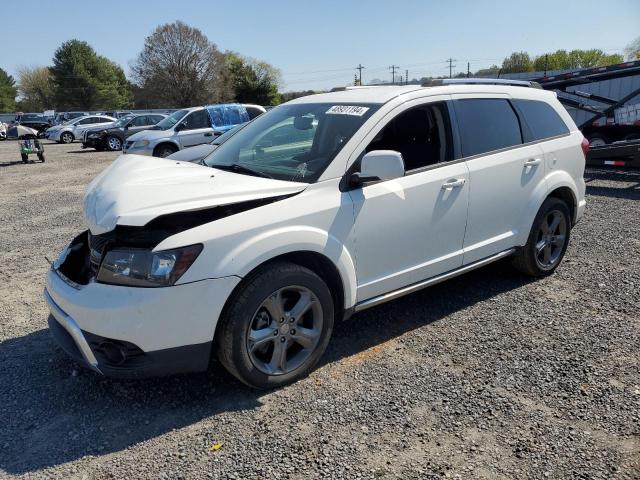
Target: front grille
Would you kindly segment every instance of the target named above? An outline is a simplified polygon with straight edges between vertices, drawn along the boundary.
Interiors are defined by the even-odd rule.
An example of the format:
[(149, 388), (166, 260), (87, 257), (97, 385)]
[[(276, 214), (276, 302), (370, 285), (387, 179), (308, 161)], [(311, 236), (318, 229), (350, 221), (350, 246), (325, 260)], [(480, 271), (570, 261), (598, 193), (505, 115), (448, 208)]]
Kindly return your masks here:
[(99, 236), (92, 235), (91, 233), (88, 233), (88, 238), (90, 257), (90, 263), (92, 271), (96, 276), (104, 253), (104, 251), (108, 241), (106, 238)]

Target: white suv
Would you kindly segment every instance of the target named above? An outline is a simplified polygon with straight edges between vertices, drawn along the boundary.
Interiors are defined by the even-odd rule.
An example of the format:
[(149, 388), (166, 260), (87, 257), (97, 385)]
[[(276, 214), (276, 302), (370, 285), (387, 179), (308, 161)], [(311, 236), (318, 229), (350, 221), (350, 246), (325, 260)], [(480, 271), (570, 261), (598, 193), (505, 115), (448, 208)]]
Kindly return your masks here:
[(558, 267), (568, 245), (570, 230), (585, 211), (584, 150), (589, 146), (553, 93), (523, 86), (454, 83), (450, 85), (361, 88), (303, 97), (275, 108), (244, 127), (199, 164), (123, 155), (91, 182), (85, 195), (84, 210), (88, 230), (78, 235), (54, 263), (48, 274), (45, 296), (51, 309), (50, 328), (57, 341), (77, 360), (106, 375), (130, 377), (205, 370), (214, 354), (233, 375), (254, 388), (279, 386), (302, 376), (316, 364), (328, 344), (335, 320), (509, 256), (520, 270), (534, 276), (548, 275)]

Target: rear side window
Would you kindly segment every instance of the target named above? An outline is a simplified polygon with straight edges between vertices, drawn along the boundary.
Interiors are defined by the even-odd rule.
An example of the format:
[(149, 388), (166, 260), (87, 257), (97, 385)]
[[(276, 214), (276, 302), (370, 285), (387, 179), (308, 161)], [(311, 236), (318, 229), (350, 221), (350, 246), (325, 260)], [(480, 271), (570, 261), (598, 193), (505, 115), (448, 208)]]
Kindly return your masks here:
[(467, 157), (521, 144), (522, 136), (518, 118), (508, 101), (504, 99), (462, 99), (454, 102), (460, 133), (460, 137), (463, 157)]
[(529, 128), (529, 132), (525, 132), (525, 141), (534, 141), (562, 135), (568, 134), (569, 130), (567, 126), (555, 110), (551, 106), (544, 102), (532, 100), (513, 100), (514, 105), (521, 112), (525, 122)]

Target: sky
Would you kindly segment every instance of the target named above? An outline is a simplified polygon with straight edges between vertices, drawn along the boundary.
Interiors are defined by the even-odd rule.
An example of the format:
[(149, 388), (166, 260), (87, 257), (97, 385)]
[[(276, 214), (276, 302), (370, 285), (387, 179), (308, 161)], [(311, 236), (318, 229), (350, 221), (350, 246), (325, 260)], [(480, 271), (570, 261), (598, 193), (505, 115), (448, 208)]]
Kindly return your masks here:
[(640, 34), (640, 0), (511, 0), (430, 0), (305, 1), (252, 0), (202, 1), (185, 0), (121, 1), (59, 0), (55, 2), (30, 0), (27, 14), (20, 2), (4, 2), (2, 8), (0, 66), (14, 76), (20, 67), (50, 65), (55, 50), (62, 42), (75, 38), (86, 41), (99, 53), (120, 64), (129, 76), (131, 63), (142, 49), (145, 38), (160, 24), (181, 20), (199, 29), (221, 50), (232, 50), (270, 63), (280, 69), (283, 75), (282, 91), (324, 89), (353, 83), (356, 65), (364, 64), (363, 83), (378, 79), (391, 80), (390, 65), (397, 65), (402, 75), (408, 69), (409, 79), (448, 74), (447, 58), (455, 59), (453, 72), (466, 71), (468, 61), (472, 71), (502, 62), (511, 52), (523, 50), (535, 55), (560, 49), (600, 48), (608, 53), (622, 53), (624, 47)]

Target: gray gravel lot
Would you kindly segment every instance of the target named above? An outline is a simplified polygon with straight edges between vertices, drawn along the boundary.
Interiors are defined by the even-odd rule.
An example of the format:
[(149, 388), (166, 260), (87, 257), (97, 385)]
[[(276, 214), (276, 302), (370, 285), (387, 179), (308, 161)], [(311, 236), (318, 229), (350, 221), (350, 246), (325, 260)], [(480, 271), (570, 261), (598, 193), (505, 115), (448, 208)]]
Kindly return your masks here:
[(512, 271), (507, 263), (497, 264), (363, 313), (339, 325), (321, 366), (303, 381), (268, 393), (245, 389), (215, 364), (211, 373), (141, 381), (113, 381), (77, 367), (53, 343), (46, 328), (47, 309), (41, 295), (47, 263), (82, 228), (81, 197), (86, 183), (118, 155), (81, 150), (78, 145), (46, 145), (47, 163), (20, 164), (16, 142), (0, 142), (0, 373), (0, 477), (103, 479), (122, 478), (382, 478), (423, 479), (450, 478), (640, 478), (640, 172), (588, 171), (588, 212), (576, 230), (564, 262), (554, 276), (535, 282)]

